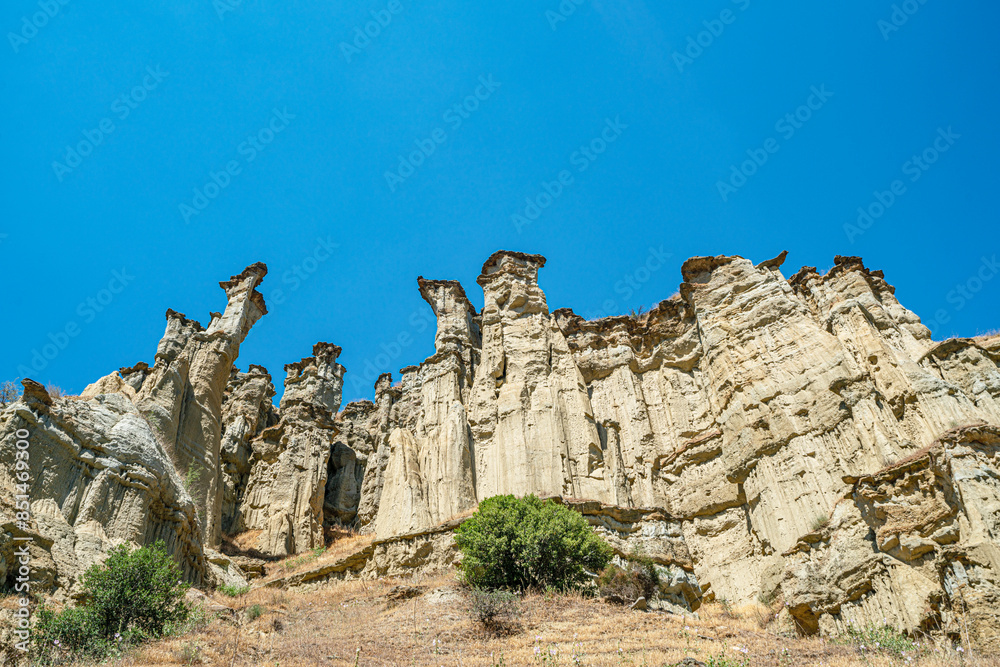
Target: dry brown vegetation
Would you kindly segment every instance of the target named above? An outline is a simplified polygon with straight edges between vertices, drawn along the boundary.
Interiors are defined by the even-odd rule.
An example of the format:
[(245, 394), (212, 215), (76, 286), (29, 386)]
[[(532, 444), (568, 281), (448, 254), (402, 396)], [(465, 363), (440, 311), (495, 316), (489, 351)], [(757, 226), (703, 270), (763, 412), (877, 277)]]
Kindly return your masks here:
[(246, 556), (266, 561), (266, 576), (257, 585), (292, 574), (334, 562), (359, 551), (370, 545), (375, 539), (370, 535), (360, 535), (354, 530), (337, 526), (325, 528), (325, 538), (327, 546), (302, 553), (284, 557), (269, 556), (258, 551), (255, 546), (262, 531), (258, 530), (244, 532), (237, 535), (222, 535), (222, 552), (230, 556)]
[(16, 401), (20, 397), (21, 391), (18, 385), (11, 381), (3, 381), (0, 385), (0, 407)]
[(51, 383), (48, 383), (45, 388), (50, 397), (54, 399), (63, 398), (69, 398), (70, 396), (68, 393), (58, 386)]
[[(633, 611), (579, 595), (528, 595), (523, 602), (523, 615), (503, 632), (487, 631), (469, 615), (465, 591), (451, 574), (400, 581), (394, 579), (330, 583), (311, 590), (256, 589), (236, 599), (216, 595), (215, 600), (234, 609), (191, 633), (150, 644), (114, 665), (204, 665), (292, 667), (322, 665), (518, 666), (539, 664), (660, 666), (673, 664), (689, 656), (715, 666), (760, 665), (787, 667), (867, 665), (874, 667), (894, 665), (1000, 667), (1000, 660), (968, 651), (960, 654), (929, 642), (909, 663), (900, 657), (860, 652), (858, 647), (821, 639), (799, 638), (777, 626), (766, 607), (735, 609), (721, 602), (702, 606), (697, 619), (652, 612)], [(399, 590), (397, 585), (419, 588), (417, 597), (407, 598), (415, 591)]]
[(374, 541), (374, 537), (370, 535), (358, 535), (354, 534), (338, 540), (328, 547), (284, 558), (266, 566), (266, 575), (257, 585), (265, 583), (293, 574), (305, 571), (338, 561), (368, 546)]

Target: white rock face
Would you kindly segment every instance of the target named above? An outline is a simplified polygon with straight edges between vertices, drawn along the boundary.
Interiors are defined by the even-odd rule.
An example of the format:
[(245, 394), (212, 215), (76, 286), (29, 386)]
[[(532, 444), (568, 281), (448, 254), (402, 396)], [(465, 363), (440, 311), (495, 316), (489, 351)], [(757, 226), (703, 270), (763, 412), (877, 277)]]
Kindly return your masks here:
[(263, 297), (255, 290), (267, 272), (266, 266), (258, 262), (220, 285), (226, 292), (228, 303), (223, 314), (214, 313), (207, 329), (171, 310), (167, 311), (167, 329), (157, 349), (155, 364), (137, 392), (137, 405), (157, 431), (177, 469), (185, 477), (199, 512), (199, 519), (207, 542), (212, 546), (220, 544), (223, 495), (221, 463), (222, 408), (223, 396), (240, 346), (252, 326), (267, 312)]
[[(52, 399), (39, 384), (26, 379), (24, 397), (0, 413), (0, 508), (5, 536), (31, 536), (34, 591), (54, 593), (62, 599), (79, 591), (80, 576), (90, 565), (102, 561), (108, 549), (122, 543), (145, 545), (162, 539), (189, 579), (198, 584), (210, 579), (194, 504), (150, 425), (126, 396), (119, 393), (99, 394), (88, 400), (70, 398)], [(28, 494), (33, 522), (24, 531), (15, 526), (14, 494), (20, 492), (16, 475), (17, 432), (28, 432), (29, 469)], [(0, 541), (0, 581), (13, 573), (13, 540)]]
[(488, 259), (478, 280), (484, 291), (482, 360), (475, 377), (469, 411), (476, 450), (477, 491), (482, 498), (503, 493), (561, 495), (608, 501), (613, 500), (602, 454), (601, 441), (586, 388), (562, 331), (549, 313), (544, 295), (537, 285), (537, 272), (546, 262), (541, 256), (499, 252)]
[(432, 526), (492, 495), (505, 493), (587, 498), (623, 508), (661, 508), (676, 525), (703, 593), (742, 603), (782, 595), (803, 631), (828, 630), (850, 618), (868, 623), (891, 617), (901, 630), (952, 622), (959, 580), (979, 606), (977, 634), (994, 642), (984, 620), (1000, 611), (1000, 595), (995, 594), (997, 539), (1000, 504), (988, 479), (1000, 478), (992, 435), (975, 426), (975, 472), (961, 473), (984, 481), (958, 497), (954, 468), (924, 477), (920, 490), (954, 501), (955, 528), (944, 529), (931, 506), (904, 499), (910, 481), (887, 491), (876, 507), (909, 502), (917, 535), (873, 550), (868, 535), (881, 529), (855, 483), (922, 451), (951, 429), (976, 424), (1000, 425), (1000, 336), (935, 343), (917, 317), (900, 305), (881, 273), (867, 270), (859, 258), (839, 257), (826, 276), (806, 267), (787, 280), (779, 271), (785, 255), (757, 265), (738, 257), (693, 258), (684, 264), (681, 291), (643, 316), (585, 321), (566, 308), (551, 314), (536, 279), (543, 257), (502, 251), (489, 258), (478, 281), (484, 290), (485, 308), (477, 315), (456, 283), (421, 281), (420, 288), (438, 316), (437, 353), (418, 367), (405, 368), (397, 387), (380, 378), (378, 417), (367, 421), (378, 447), (366, 469), (357, 522), (382, 538)]
[(270, 400), (276, 393), (269, 373), (263, 367), (252, 365), (246, 373), (233, 369), (226, 390), (223, 405), (223, 431), (221, 447), (222, 465), (222, 476), (221, 483), (223, 495), (221, 523), (222, 531), (227, 534), (232, 534), (245, 530), (240, 507), (242, 503), (251, 470), (252, 441), (260, 435), (264, 429), (276, 424), (279, 418)]
[(399, 534), (435, 525), (475, 505), (474, 471), (472, 461), (471, 434), (463, 403), (469, 395), (471, 380), (478, 358), (475, 348), (479, 341), (478, 325), (474, 319), (475, 311), (458, 282), (429, 281), (419, 278), (420, 291), (438, 317), (435, 354), (419, 366), (403, 370), (403, 394), (412, 397), (412, 410), (405, 413), (396, 405), (397, 419), (381, 449), (386, 462), (377, 514), (374, 521), (375, 531), (380, 535)]
[(336, 434), (333, 413), (339, 409), (344, 370), (336, 361), (341, 348), (327, 343), (317, 343), (313, 349), (314, 356), (286, 366), (285, 393), (281, 402), (280, 419), (276, 424), (263, 430), (251, 444), (250, 470), (239, 510), (240, 522), (236, 529), (261, 531), (257, 543), (257, 550), (271, 555), (288, 555), (324, 546), (324, 509), (329, 461)]
[[(849, 623), (890, 623), (902, 630), (968, 631), (984, 647), (1000, 645), (1000, 404), (1000, 335), (935, 342), (916, 316), (899, 304), (884, 276), (853, 257), (839, 257), (825, 276), (808, 267), (785, 279), (781, 256), (757, 265), (741, 257), (699, 257), (684, 262), (680, 291), (645, 314), (587, 321), (565, 308), (551, 313), (537, 281), (544, 257), (501, 251), (487, 259), (479, 279), (485, 306), (478, 313), (458, 282), (417, 279), (420, 292), (438, 317), (434, 354), (418, 366), (403, 368), (398, 385), (386, 374), (377, 380), (374, 399), (339, 408), (344, 374), (336, 346), (318, 343), (312, 356), (288, 367), (281, 407), (272, 407), (273, 388), (265, 369), (231, 372), (238, 345), (265, 308), (255, 289), (265, 270), (256, 264), (224, 284), (230, 305), (207, 329), (171, 311), (153, 368), (140, 364), (99, 379), (78, 399), (52, 400), (32, 382), (22, 400), (0, 412), (0, 509), (13, 516), (13, 434), (19, 427), (39, 432), (41, 470), (31, 491), (37, 522), (36, 575), (55, 589), (71, 590), (78, 572), (116, 541), (166, 539), (191, 578), (218, 578), (201, 549), (225, 532), (258, 531), (257, 549), (282, 556), (323, 545), (325, 528), (349, 523), (378, 537), (367, 561), (390, 573), (452, 561), (445, 530), (485, 498), (499, 494), (552, 496), (578, 509), (619, 552), (638, 542), (671, 571), (674, 603), (690, 609), (712, 595), (738, 603), (778, 598), (802, 632), (833, 632)], [(12, 564), (9, 534), (0, 537), (0, 579)], [(334, 577), (368, 565), (348, 559)]]
[[(60, 598), (76, 593), (80, 575), (113, 545), (127, 542), (145, 546), (162, 539), (189, 579), (196, 584), (217, 582), (219, 569), (205, 559), (205, 542), (219, 542), (222, 499), (220, 465), (221, 408), (223, 392), (240, 344), (255, 321), (266, 312), (262, 296), (255, 290), (267, 271), (263, 264), (256, 264), (221, 284), (229, 301), (224, 314), (214, 313), (208, 329), (168, 309), (167, 330), (157, 350), (157, 363), (151, 370), (144, 362), (111, 374), (88, 386), (80, 397), (52, 399), (39, 384), (26, 379), (24, 397), (0, 412), (0, 504), (8, 533), (14, 530), (14, 503), (18, 429), (29, 431), (31, 484), (27, 494), (31, 503), (35, 582)], [(0, 544), (0, 579), (5, 579), (13, 545), (9, 538)]]
[(324, 408), (333, 415), (339, 410), (342, 395), (344, 367), (336, 362), (342, 350), (338, 346), (327, 343), (317, 343), (313, 349), (313, 357), (306, 358), (297, 363), (286, 364), (285, 390), (281, 400), (281, 409), (296, 404), (309, 404)]

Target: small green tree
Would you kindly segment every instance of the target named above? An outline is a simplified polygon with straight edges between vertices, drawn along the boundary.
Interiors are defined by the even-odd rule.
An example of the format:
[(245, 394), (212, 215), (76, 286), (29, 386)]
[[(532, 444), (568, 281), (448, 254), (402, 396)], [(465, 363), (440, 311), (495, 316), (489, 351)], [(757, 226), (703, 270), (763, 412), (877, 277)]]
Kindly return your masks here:
[(167, 625), (183, 621), (190, 610), (183, 597), (190, 586), (182, 582), (182, 573), (161, 540), (151, 546), (132, 550), (125, 544), (112, 549), (104, 564), (92, 566), (83, 576), (83, 587), (88, 605), (92, 610), (98, 633), (105, 637), (138, 631), (149, 637), (161, 637)]
[(37, 661), (43, 664), (55, 664), (64, 659), (91, 658), (99, 660), (115, 654), (131, 644), (161, 636), (170, 628), (187, 619), (190, 609), (183, 599), (189, 586), (181, 582), (181, 572), (161, 541), (151, 546), (133, 550), (124, 545), (112, 549), (106, 561), (89, 568), (82, 578), (84, 605), (68, 607), (57, 613), (44, 606), (37, 611), (33, 636)]
[(520, 499), (510, 495), (493, 497), (483, 501), (475, 514), (460, 525), (456, 532), (456, 544), (463, 554), (461, 569), (466, 582), (475, 587), (494, 589), (554, 588), (563, 590), (579, 586), (587, 582), (589, 572), (600, 572), (611, 559), (613, 552), (610, 546), (596, 535), (584, 517), (571, 509), (552, 501), (543, 501), (532, 495)]

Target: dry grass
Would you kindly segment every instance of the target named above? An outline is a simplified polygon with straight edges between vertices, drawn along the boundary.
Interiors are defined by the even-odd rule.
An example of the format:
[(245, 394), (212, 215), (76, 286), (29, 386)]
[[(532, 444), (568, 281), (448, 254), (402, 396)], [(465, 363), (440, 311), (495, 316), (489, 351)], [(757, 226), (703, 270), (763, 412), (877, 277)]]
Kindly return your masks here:
[(266, 565), (266, 576), (258, 583), (266, 583), (289, 575), (319, 567), (326, 564), (335, 562), (345, 557), (357, 552), (371, 544), (374, 540), (374, 536), (366, 535), (350, 534), (335, 541), (328, 547), (286, 557)]
[(76, 397), (70, 395), (64, 390), (56, 385), (52, 383), (48, 383), (45, 388), (50, 397), (54, 399)]
[(255, 546), (263, 530), (252, 530), (233, 535), (223, 535), (222, 544), (222, 552), (229, 555), (254, 555), (256, 551)]
[[(866, 665), (873, 667), (895, 665), (1000, 667), (1000, 659), (934, 649), (906, 664), (898, 657), (862, 655), (857, 648), (820, 639), (805, 639), (783, 634), (774, 622), (767, 623), (770, 612), (711, 603), (699, 610), (699, 619), (632, 611), (580, 596), (528, 595), (523, 602), (523, 615), (511, 632), (499, 635), (485, 631), (468, 613), (464, 593), (452, 574), (401, 581), (393, 579), (331, 583), (309, 591), (257, 588), (239, 599), (233, 617), (217, 619), (200, 631), (154, 643), (116, 664), (126, 667), (138, 665), (204, 665), (301, 667), (323, 665), (373, 665), (469, 666), (541, 664), (535, 652), (558, 651), (558, 661), (544, 664), (609, 666), (626, 665), (659, 667), (676, 663), (688, 655), (704, 661), (724, 655), (729, 661), (713, 664), (789, 667)], [(423, 595), (396, 603), (386, 597), (390, 590), (401, 583), (421, 588)], [(255, 604), (266, 609), (260, 617), (250, 621), (245, 611)], [(233, 604), (234, 600), (218, 598), (221, 603)]]

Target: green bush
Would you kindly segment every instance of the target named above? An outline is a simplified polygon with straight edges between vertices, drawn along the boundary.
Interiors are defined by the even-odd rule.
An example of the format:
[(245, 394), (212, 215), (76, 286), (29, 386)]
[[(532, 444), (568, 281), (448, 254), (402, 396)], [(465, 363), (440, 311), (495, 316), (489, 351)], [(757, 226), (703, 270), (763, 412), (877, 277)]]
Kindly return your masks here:
[(112, 549), (106, 561), (89, 568), (82, 578), (84, 605), (76, 607), (68, 607), (57, 614), (44, 606), (37, 612), (34, 636), (36, 652), (42, 664), (50, 664), (64, 657), (106, 657), (126, 646), (163, 635), (167, 629), (184, 621), (190, 611), (183, 598), (189, 586), (182, 583), (180, 570), (160, 541), (152, 546), (132, 550), (124, 545)]
[(251, 589), (250, 585), (242, 586), (227, 584), (223, 584), (216, 589), (229, 597), (239, 597), (248, 593)]
[(638, 553), (633, 553), (622, 568), (614, 564), (609, 564), (600, 574), (597, 583), (601, 595), (616, 603), (623, 604), (633, 604), (640, 596), (648, 600), (658, 591), (660, 583), (659, 576), (654, 561), (650, 558)]
[(249, 621), (253, 621), (259, 618), (264, 614), (266, 610), (261, 604), (255, 604), (246, 609), (246, 616)]
[(543, 501), (532, 495), (519, 499), (509, 495), (492, 497), (483, 501), (476, 512), (458, 527), (455, 542), (463, 554), (461, 566), (465, 581), (476, 588), (503, 589), (552, 588), (564, 590), (582, 585), (588, 581), (588, 572), (600, 572), (612, 557), (612, 548), (595, 534), (584, 517), (571, 509), (551, 501)]
[(58, 614), (43, 604), (35, 613), (36, 622), (32, 636), (42, 664), (54, 664), (56, 655), (102, 658), (108, 653), (106, 643), (97, 633), (89, 609), (85, 607), (66, 608)]
[(879, 625), (873, 624), (863, 627), (855, 627), (852, 622), (848, 627), (846, 632), (838, 638), (840, 643), (853, 644), (863, 651), (886, 653), (901, 657), (906, 653), (918, 651), (919, 647), (914, 641), (888, 625)]
[(181, 570), (167, 552), (163, 542), (159, 541), (152, 546), (131, 550), (125, 544), (112, 549), (104, 564), (91, 567), (83, 577), (83, 586), (88, 607), (93, 610), (98, 631), (102, 636), (109, 637), (117, 633), (138, 631), (151, 637), (160, 637), (168, 624), (183, 621), (190, 609), (183, 599), (190, 585), (183, 584)]

